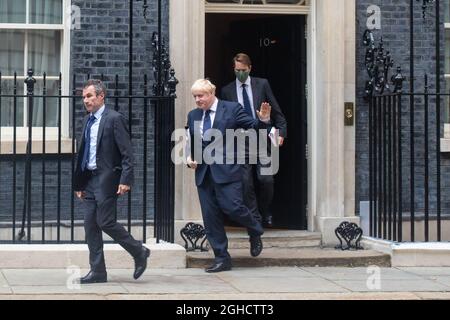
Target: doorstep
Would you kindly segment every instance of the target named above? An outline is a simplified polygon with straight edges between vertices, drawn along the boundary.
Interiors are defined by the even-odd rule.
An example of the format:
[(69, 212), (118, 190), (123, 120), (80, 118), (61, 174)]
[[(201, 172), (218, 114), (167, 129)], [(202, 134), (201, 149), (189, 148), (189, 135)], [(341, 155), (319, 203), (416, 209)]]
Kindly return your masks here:
[[(344, 251), (328, 248), (266, 248), (257, 258), (251, 257), (248, 249), (230, 249), (229, 251), (232, 258), (233, 267), (285, 267), (289, 266), (304, 267), (365, 267), (375, 265), (381, 267), (391, 267), (391, 262), (390, 255), (373, 250)], [(187, 252), (187, 268), (204, 268), (211, 265), (214, 261), (213, 253), (210, 251), (206, 252)]]

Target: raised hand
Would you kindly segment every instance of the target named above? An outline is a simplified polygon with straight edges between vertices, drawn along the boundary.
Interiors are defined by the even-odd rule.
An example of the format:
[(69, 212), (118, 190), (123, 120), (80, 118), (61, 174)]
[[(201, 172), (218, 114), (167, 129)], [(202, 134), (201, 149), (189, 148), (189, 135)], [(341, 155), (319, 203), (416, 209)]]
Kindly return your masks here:
[(270, 120), (271, 108), (270, 104), (266, 102), (263, 102), (261, 105), (260, 111), (257, 110), (257, 115), (260, 120), (264, 122), (268, 122)]

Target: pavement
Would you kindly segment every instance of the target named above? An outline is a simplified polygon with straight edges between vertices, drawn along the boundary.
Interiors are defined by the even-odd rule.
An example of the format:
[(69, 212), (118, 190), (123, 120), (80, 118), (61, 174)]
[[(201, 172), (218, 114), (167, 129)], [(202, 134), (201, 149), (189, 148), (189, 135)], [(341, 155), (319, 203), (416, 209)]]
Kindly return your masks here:
[(383, 268), (372, 266), (355, 268), (341, 267), (277, 267), (255, 268), (235, 268), (231, 271), (214, 274), (208, 274), (199, 268), (177, 269), (148, 269), (138, 281), (132, 279), (132, 269), (108, 269), (108, 283), (102, 284), (79, 285), (73, 280), (87, 272), (73, 267), (66, 269), (0, 269), (0, 299), (5, 300), (25, 299), (30, 300), (42, 299), (73, 300), (235, 300), (397, 300), (407, 300), (450, 299), (450, 268), (411, 267), (407, 268)]

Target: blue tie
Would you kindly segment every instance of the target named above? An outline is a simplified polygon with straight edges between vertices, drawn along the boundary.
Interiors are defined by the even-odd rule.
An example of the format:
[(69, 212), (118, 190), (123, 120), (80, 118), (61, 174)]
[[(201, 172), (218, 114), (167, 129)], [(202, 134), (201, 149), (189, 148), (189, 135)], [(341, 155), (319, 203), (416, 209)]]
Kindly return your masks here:
[(207, 110), (205, 113), (205, 116), (203, 124), (203, 138), (205, 141), (207, 130), (211, 129), (211, 121), (210, 114), (211, 110)]
[(250, 103), (249, 97), (247, 93), (246, 86), (247, 86), (246, 84), (242, 84), (243, 94), (244, 110), (245, 108), (246, 113), (252, 117), (253, 119), (253, 115)]
[(96, 120), (95, 116), (91, 115), (87, 123), (84, 135), (84, 145), (83, 156), (81, 164), (81, 171), (85, 171), (86, 168), (89, 161), (90, 140), (90, 135), (92, 126)]

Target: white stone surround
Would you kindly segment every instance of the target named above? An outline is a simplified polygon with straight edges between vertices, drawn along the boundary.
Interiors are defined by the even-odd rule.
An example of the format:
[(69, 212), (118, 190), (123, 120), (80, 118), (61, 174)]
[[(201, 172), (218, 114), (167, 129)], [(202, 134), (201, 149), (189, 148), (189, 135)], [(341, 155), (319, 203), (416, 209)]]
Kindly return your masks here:
[[(355, 0), (311, 0), (308, 18), (308, 141), (310, 153), (308, 164), (308, 231), (322, 231), (325, 246), (338, 243), (333, 231), (344, 220), (358, 223), (359, 219), (355, 215), (355, 127), (344, 127), (344, 102), (355, 102)], [(205, 2), (201, 0), (192, 0), (186, 1), (170, 0), (170, 51), (172, 63), (177, 73), (176, 75), (180, 83), (177, 88), (176, 117), (176, 128), (183, 128), (186, 121), (186, 115), (194, 106), (189, 87), (195, 80), (204, 76), (205, 47), (204, 39), (205, 31)], [(201, 219), (200, 208), (192, 171), (183, 166), (177, 166), (175, 176), (175, 206), (176, 218), (188, 221)]]
[(367, 237), (363, 237), (363, 241), (361, 242), (364, 248), (378, 251), (392, 255), (391, 256), (391, 261), (392, 267), (450, 267), (450, 243), (446, 242), (399, 243)]

